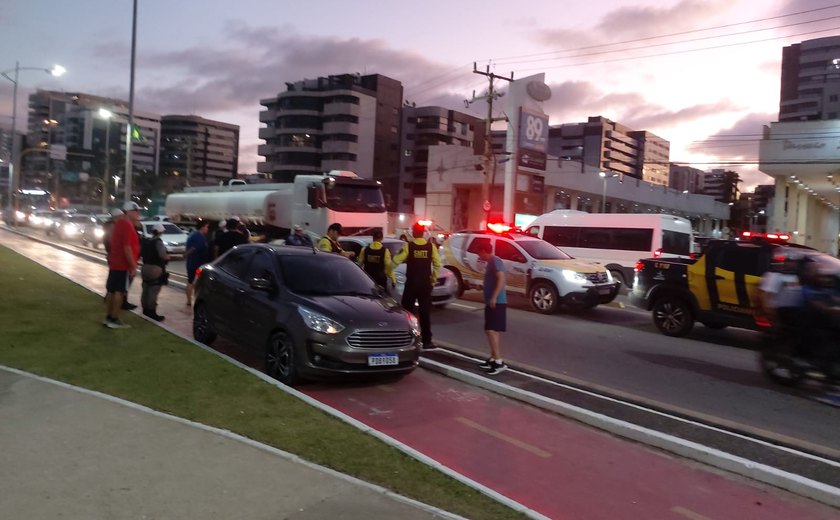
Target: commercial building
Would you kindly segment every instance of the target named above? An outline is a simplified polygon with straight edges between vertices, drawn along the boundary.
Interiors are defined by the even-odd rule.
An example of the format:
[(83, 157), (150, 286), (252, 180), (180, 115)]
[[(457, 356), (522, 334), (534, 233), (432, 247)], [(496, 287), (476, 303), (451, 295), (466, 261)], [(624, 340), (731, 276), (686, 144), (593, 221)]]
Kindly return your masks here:
[(239, 152), (239, 126), (207, 119), (193, 115), (166, 115), (161, 118), (160, 172), (165, 186), (164, 191), (169, 192), (181, 189), (185, 186), (215, 184), (237, 177)]
[(840, 35), (810, 40), (784, 47), (782, 53), (781, 85), (779, 117), (779, 122), (825, 120), (840, 120)]
[(266, 143), (259, 146), (258, 153), (266, 159), (258, 165), (258, 172), (270, 174), (274, 182), (288, 182), (298, 174), (320, 173), (331, 170), (351, 170), (363, 177), (378, 180), (382, 183), (389, 211), (397, 211), (400, 195), (401, 136), (400, 131), (403, 88), (400, 82), (382, 75), (342, 74), (288, 83), (286, 91), (259, 102), (267, 109), (260, 112), (260, 122), (266, 125), (258, 134)]
[(838, 170), (840, 143), (840, 48), (840, 35), (806, 41), (783, 48), (779, 121), (765, 126), (759, 146), (759, 170), (775, 179), (775, 192), (767, 230), (790, 233), (794, 242), (837, 255), (840, 235), (840, 174)]

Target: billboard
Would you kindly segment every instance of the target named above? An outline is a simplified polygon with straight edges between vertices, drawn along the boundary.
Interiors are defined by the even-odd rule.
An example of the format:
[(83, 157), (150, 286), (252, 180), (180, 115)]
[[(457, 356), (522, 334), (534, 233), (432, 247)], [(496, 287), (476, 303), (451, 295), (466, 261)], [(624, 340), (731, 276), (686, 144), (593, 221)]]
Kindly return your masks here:
[(548, 116), (542, 113), (520, 107), (519, 130), (519, 149), (540, 152), (546, 154), (549, 129), (549, 120)]

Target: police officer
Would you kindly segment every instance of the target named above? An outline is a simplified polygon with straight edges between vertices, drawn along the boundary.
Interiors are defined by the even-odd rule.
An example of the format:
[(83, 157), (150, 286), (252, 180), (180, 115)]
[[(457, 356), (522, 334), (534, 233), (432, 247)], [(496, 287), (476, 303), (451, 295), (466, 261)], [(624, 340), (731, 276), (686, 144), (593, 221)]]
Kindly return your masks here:
[(432, 289), (436, 281), (441, 265), (438, 249), (431, 243), (425, 239), (425, 227), (418, 222), (413, 225), (412, 230), (413, 240), (407, 243), (400, 252), (394, 258), (394, 264), (406, 263), (406, 280), (401, 305), (408, 310), (413, 310), (416, 302), (418, 306), (418, 314), (420, 325), (423, 350), (430, 350), (436, 348), (432, 340), (430, 317), (432, 298)]
[(344, 251), (338, 242), (338, 239), (342, 231), (342, 227), (340, 223), (332, 223), (327, 230), (327, 234), (320, 239), (318, 243), (318, 249), (322, 251), (335, 253), (352, 259), (356, 254), (351, 251)]
[[(372, 243), (366, 247), (362, 249), (358, 258), (358, 263), (370, 277), (390, 294), (389, 288), (397, 286), (393, 269), (391, 255), (389, 249), (382, 244), (383, 234), (382, 230), (378, 228), (372, 232)], [(388, 279), (390, 279), (391, 285), (388, 284)]]

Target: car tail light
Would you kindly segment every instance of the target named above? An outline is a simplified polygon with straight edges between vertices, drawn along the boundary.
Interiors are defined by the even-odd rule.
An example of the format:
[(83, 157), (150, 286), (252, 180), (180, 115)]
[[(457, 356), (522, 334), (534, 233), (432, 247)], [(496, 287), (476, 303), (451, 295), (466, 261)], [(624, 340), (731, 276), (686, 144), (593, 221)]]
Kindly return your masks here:
[(201, 266), (197, 268), (195, 272), (195, 279), (197, 280), (200, 276), (202, 272), (202, 266)]
[(653, 253), (654, 258), (658, 258), (661, 257), (662, 253), (662, 249), (661, 248), (656, 250)]
[(637, 261), (635, 265), (634, 270), (635, 272), (639, 272), (643, 270), (644, 266), (644, 263), (641, 261)]

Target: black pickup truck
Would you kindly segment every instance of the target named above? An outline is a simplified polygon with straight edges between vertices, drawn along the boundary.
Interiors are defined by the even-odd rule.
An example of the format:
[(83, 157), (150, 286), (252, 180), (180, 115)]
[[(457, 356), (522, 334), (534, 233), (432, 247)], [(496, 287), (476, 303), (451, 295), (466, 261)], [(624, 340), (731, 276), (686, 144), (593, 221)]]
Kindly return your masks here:
[(757, 330), (767, 325), (763, 320), (755, 320), (755, 306), (758, 286), (762, 275), (769, 269), (772, 257), (784, 244), (767, 241), (713, 240), (706, 244), (705, 252), (697, 259), (642, 259), (636, 265), (633, 288), (628, 298), (633, 305), (652, 312), (654, 323), (661, 332), (669, 336), (683, 336), (691, 330), (696, 320), (710, 328), (717, 329), (732, 326)]

